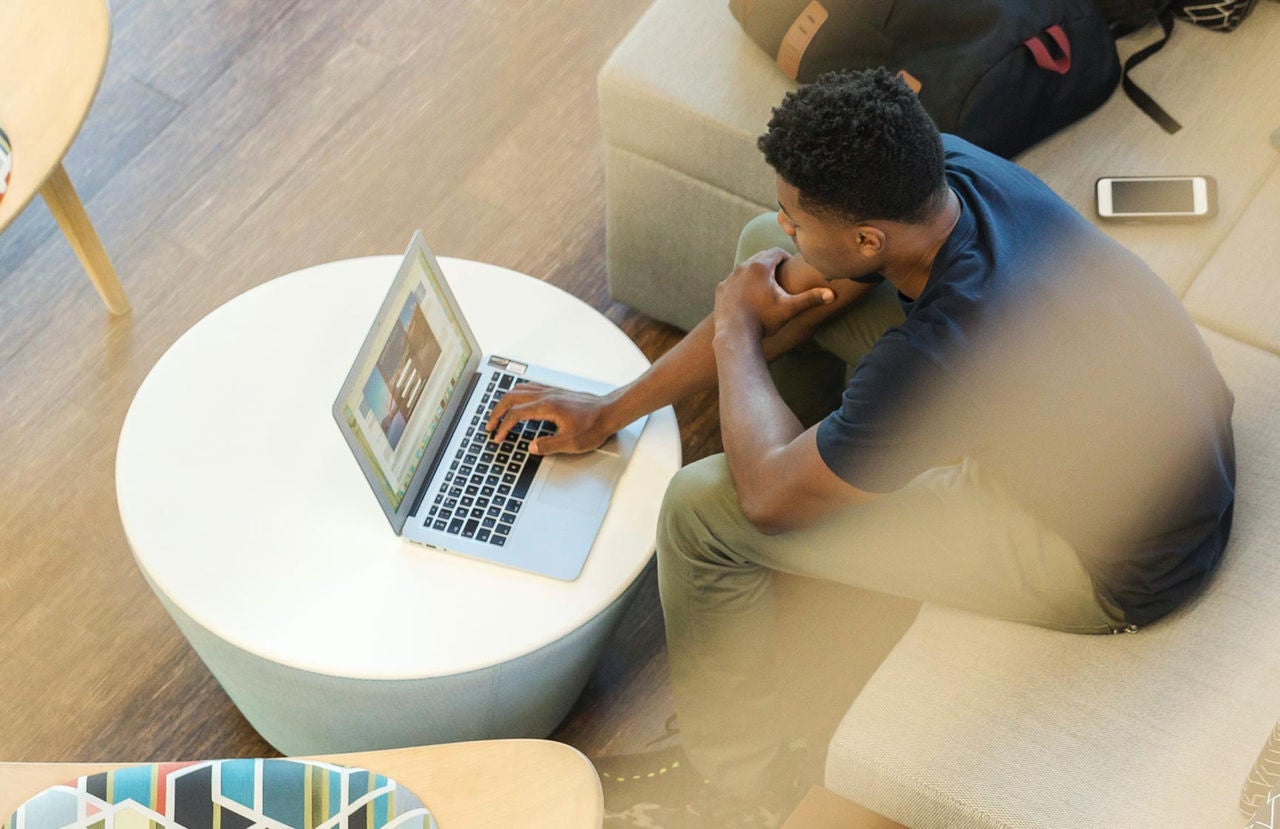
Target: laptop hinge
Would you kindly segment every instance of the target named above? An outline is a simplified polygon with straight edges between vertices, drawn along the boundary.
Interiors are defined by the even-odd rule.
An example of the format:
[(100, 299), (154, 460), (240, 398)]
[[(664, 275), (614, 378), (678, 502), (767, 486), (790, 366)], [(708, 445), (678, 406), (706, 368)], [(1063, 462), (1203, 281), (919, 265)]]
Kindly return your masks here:
[[(429, 483), (433, 480), (439, 465), (445, 457), (444, 449), (448, 446), (447, 440), (440, 450), (434, 453), (434, 457), (424, 478), (409, 512), (409, 516), (416, 516), (421, 506), (423, 500), (430, 488)], [(461, 420), (470, 411), (469, 400), (481, 377), (480, 372), (475, 372), (463, 391), (463, 404), (457, 407), (451, 420), (448, 424), (447, 434), (451, 440)]]

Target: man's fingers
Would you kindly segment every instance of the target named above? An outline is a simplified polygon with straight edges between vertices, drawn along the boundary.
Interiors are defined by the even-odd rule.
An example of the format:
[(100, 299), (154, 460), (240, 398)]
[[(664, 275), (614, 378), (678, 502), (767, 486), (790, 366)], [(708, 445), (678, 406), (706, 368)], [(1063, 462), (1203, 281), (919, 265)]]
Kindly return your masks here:
[(497, 443), (501, 443), (516, 425), (526, 420), (534, 419), (538, 416), (531, 411), (533, 407), (529, 404), (510, 406), (495, 430), (491, 430), (491, 439)]
[(530, 453), (537, 455), (548, 455), (560, 452), (573, 452), (578, 451), (574, 444), (574, 436), (557, 434), (541, 437), (531, 443), (529, 449)]
[(564, 414), (553, 405), (543, 400), (538, 399), (527, 403), (514, 405), (510, 408), (497, 432), (492, 434), (492, 439), (496, 442), (502, 442), (517, 423), (530, 420), (538, 420), (549, 421), (560, 427), (564, 420)]
[(797, 314), (811, 308), (827, 304), (835, 299), (834, 291), (827, 287), (818, 287), (793, 295), (784, 294), (785, 298), (783, 301)]
[[(544, 393), (544, 387), (533, 384), (519, 386), (505, 393), (496, 403), (485, 425), (486, 430), (492, 433), (503, 421), (509, 411), (516, 406), (538, 399)], [(512, 424), (519, 421), (511, 421)]]
[[(505, 397), (499, 404), (503, 409), (497, 422), (492, 417), (487, 425), (492, 441), (501, 443), (514, 426), (523, 421), (537, 417), (529, 411), (537, 404), (528, 403), (508, 402)], [(499, 415), (496, 407), (495, 407), (495, 416)]]
[(541, 454), (560, 452), (583, 452), (579, 433), (582, 429), (581, 416), (576, 406), (584, 396), (530, 383), (509, 392), (500, 399), (486, 425), (491, 441), (503, 442), (518, 424), (525, 421), (545, 421), (554, 424), (560, 433), (549, 443), (550, 435), (541, 439)]
[(509, 393), (501, 398), (495, 405), (485, 426), (487, 431), (492, 432), (502, 421), (505, 413), (518, 401)]
[(775, 247), (759, 252), (750, 258), (751, 260), (769, 265), (775, 265), (782, 260), (790, 257), (790, 254), (784, 249), (780, 247)]

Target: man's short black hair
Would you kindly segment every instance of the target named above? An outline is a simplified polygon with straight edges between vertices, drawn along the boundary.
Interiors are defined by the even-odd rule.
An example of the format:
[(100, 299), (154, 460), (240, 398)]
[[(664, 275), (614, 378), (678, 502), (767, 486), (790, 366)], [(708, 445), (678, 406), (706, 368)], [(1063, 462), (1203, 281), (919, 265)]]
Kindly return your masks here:
[(799, 190), (802, 208), (818, 215), (839, 218), (849, 222), (876, 219), (916, 223), (927, 219), (945, 185), (943, 152), (939, 132), (917, 98), (901, 79), (883, 69), (829, 72), (786, 96), (780, 106), (774, 108), (767, 132), (757, 140), (768, 164), (787, 182)]

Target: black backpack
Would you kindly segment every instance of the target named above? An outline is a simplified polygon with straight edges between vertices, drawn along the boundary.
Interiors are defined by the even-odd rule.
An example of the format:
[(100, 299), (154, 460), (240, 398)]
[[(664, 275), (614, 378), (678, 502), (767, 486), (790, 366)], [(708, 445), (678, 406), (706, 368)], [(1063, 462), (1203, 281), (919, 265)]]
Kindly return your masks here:
[(1093, 0), (1111, 27), (1113, 35), (1118, 38), (1145, 26), (1159, 17), (1170, 4), (1170, 0)]
[(1158, 21), (1164, 34), (1156, 41), (1130, 56), (1124, 63), (1122, 74), (1122, 84), (1127, 96), (1168, 133), (1172, 134), (1181, 129), (1181, 125), (1128, 77), (1132, 69), (1162, 49), (1170, 39), (1173, 29), (1175, 16), (1204, 27), (1228, 33), (1238, 27), (1254, 8), (1258, 0), (1093, 0), (1112, 27), (1112, 33), (1117, 38), (1139, 29), (1153, 21)]
[(886, 67), (903, 75), (939, 128), (1008, 158), (1099, 107), (1110, 95), (1121, 77), (1118, 56), (1106, 19), (1091, 0), (730, 0), (730, 9), (750, 37), (768, 53), (789, 76), (803, 84), (829, 70)]

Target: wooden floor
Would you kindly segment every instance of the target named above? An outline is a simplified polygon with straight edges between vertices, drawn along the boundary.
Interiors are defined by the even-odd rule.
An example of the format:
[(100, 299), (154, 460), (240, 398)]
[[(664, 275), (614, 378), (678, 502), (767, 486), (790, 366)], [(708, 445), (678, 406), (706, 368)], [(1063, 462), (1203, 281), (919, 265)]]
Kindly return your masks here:
[[(110, 319), (39, 199), (0, 237), (0, 684), (0, 759), (36, 761), (196, 758), (274, 753), (237, 711), (162, 609), (135, 567), (117, 515), (113, 478), (115, 444), (127, 407), (148, 370), (181, 333), (220, 303), (275, 276), (327, 260), (402, 251), (412, 229), (423, 228), (440, 254), (484, 259), (539, 276), (576, 294), (620, 324), (652, 360), (680, 335), (611, 303), (605, 287), (603, 155), (597, 121), (595, 74), (649, 0), (502, 0), (183, 0), (113, 0), (113, 50), (102, 90), (66, 165), (134, 303), (132, 317)], [(651, 577), (574, 712), (554, 736), (594, 755), (642, 748), (671, 712), (658, 601)], [(719, 450), (715, 400), (701, 398), (678, 410), (687, 461)]]

